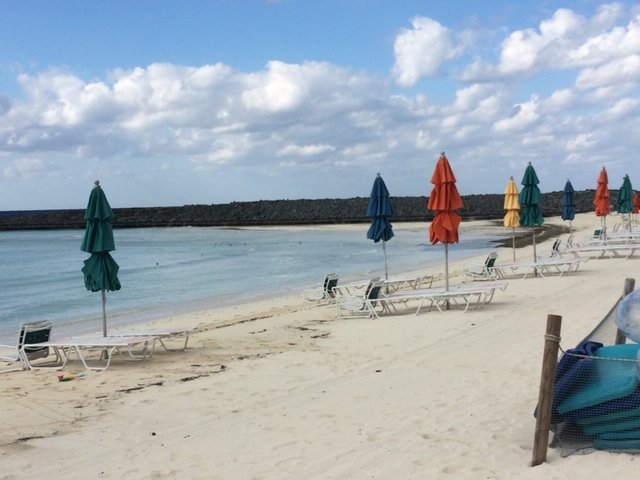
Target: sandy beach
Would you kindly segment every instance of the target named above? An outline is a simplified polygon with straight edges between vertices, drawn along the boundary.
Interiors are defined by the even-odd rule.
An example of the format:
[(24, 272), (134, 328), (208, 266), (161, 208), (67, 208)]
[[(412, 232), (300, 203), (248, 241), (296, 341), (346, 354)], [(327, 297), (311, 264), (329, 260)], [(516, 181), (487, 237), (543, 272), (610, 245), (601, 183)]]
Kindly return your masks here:
[[(157, 352), (144, 362), (115, 361), (108, 370), (67, 382), (58, 382), (55, 371), (24, 371), (2, 374), (0, 421), (0, 479), (59, 477), (71, 478), (168, 479), (567, 479), (588, 477), (629, 478), (636, 468), (634, 455), (600, 452), (563, 458), (550, 448), (546, 465), (530, 468), (535, 422), (532, 413), (537, 400), (547, 314), (563, 316), (561, 347), (572, 348), (605, 316), (622, 292), (624, 279), (636, 277), (639, 257), (589, 260), (576, 273), (540, 278), (515, 279), (487, 305), (464, 312), (457, 310), (385, 315), (378, 319), (335, 320), (335, 307), (304, 304), (302, 294), (223, 309), (196, 312), (163, 320), (163, 324), (198, 327), (185, 352)], [(573, 223), (576, 238), (588, 236), (600, 223), (592, 213), (578, 215)], [(484, 260), (478, 257), (449, 265), (453, 283), (463, 282), (463, 265)], [(511, 248), (498, 248), (498, 263), (512, 261)], [(532, 260), (532, 246), (517, 249), (518, 260)], [(537, 245), (538, 256), (550, 254), (552, 238)], [(544, 223), (566, 225), (560, 218), (547, 218)], [(428, 271), (441, 279), (444, 266)], [(81, 369), (75, 364), (66, 371), (78, 373)]]

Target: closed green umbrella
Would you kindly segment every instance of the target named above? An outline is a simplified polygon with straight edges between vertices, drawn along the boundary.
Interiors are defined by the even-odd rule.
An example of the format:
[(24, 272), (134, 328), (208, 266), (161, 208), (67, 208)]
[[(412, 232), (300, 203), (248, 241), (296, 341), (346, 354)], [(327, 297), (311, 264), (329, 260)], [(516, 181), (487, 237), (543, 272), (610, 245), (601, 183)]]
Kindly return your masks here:
[(622, 186), (620, 188), (618, 194), (618, 212), (622, 214), (628, 214), (629, 230), (630, 232), (632, 230), (631, 219), (631, 214), (633, 211), (634, 206), (633, 202), (634, 192), (628, 175), (627, 173), (624, 177)]
[(106, 306), (106, 291), (116, 291), (120, 289), (121, 285), (117, 276), (119, 267), (109, 252), (115, 250), (112, 226), (113, 213), (105, 195), (99, 184), (97, 180), (91, 192), (85, 215), (86, 229), (81, 246), (81, 250), (92, 254), (84, 263), (83, 271), (85, 286), (88, 290), (95, 292), (100, 291), (102, 298), (103, 328), (103, 335), (107, 337)]
[(521, 182), (523, 186), (519, 198), (521, 206), (520, 221), (520, 225), (524, 227), (532, 227), (533, 242), (534, 264), (537, 260), (535, 237), (535, 226), (543, 224), (544, 219), (539, 205), (541, 200), (541, 194), (538, 185), (540, 182), (534, 169), (530, 162), (529, 162)]

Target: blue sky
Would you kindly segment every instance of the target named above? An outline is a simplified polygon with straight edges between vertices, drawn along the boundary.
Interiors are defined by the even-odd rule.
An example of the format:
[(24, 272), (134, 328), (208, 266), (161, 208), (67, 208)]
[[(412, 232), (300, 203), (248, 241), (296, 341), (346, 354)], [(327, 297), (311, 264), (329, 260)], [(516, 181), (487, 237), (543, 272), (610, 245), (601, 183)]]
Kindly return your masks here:
[(594, 188), (600, 168), (606, 165), (612, 188), (618, 188), (625, 173), (640, 185), (639, 149), (640, 3), (630, 2), (437, 0), (189, 0), (86, 1), (0, 0), (0, 210), (84, 207), (94, 180), (99, 178), (113, 207), (205, 204), (264, 199), (368, 196), (376, 172), (381, 172), (392, 196), (429, 195), (431, 175), (440, 151), (445, 150), (457, 177), (461, 194), (502, 193), (510, 175), (520, 180), (529, 160), (537, 170), (543, 192), (561, 190), (569, 177), (576, 189)]

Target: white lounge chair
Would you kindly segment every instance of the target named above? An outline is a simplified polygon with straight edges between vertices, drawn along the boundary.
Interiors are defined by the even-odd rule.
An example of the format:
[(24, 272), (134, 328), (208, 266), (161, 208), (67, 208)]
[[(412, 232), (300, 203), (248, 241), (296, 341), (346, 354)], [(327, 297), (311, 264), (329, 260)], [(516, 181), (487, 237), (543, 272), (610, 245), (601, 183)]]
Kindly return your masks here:
[(419, 314), (426, 303), (430, 309), (434, 307), (441, 312), (447, 309), (447, 305), (454, 305), (463, 306), (465, 313), (473, 303), (477, 306), (491, 302), (494, 296), (496, 290), (503, 290), (507, 288), (508, 283), (503, 281), (494, 281), (478, 284), (468, 284), (450, 285), (448, 289), (444, 287), (412, 290), (400, 292), (384, 296), (381, 299), (388, 311), (392, 310), (394, 305), (400, 302), (406, 304), (413, 300), (418, 302), (415, 315)]
[(379, 277), (375, 277), (370, 279), (350, 282), (339, 284), (332, 288), (334, 296), (337, 302), (337, 297), (354, 296), (362, 296), (365, 292), (372, 282), (376, 282), (380, 281)]
[(500, 269), (495, 268), (495, 264), (497, 257), (497, 252), (491, 252), (487, 257), (483, 264), (472, 264), (464, 266), (464, 273), (465, 281), (476, 280), (497, 280), (502, 278)]
[[(155, 329), (132, 330), (126, 331), (119, 331), (111, 332), (110, 335), (116, 337), (150, 337), (159, 342), (165, 351), (182, 351), (186, 350), (190, 335), (196, 332), (196, 328), (157, 328)], [(164, 343), (177, 339), (185, 340), (181, 347), (177, 348), (169, 348), (166, 343)]]
[(305, 291), (303, 295), (304, 295), (305, 302), (315, 302), (332, 301), (334, 296), (333, 289), (337, 286), (339, 276), (335, 273), (330, 273), (325, 275), (322, 287)]
[(556, 258), (558, 257), (562, 257), (562, 252), (560, 248), (562, 242), (560, 238), (556, 238), (558, 239), (555, 239), (549, 256), (552, 257)]
[[(26, 369), (28, 364), (37, 360), (45, 359), (49, 362), (48, 356), (52, 353), (48, 346), (43, 346), (50, 339), (52, 328), (52, 323), (48, 321), (37, 321), (22, 324), (19, 329), (17, 343), (14, 345), (0, 345), (0, 361), (7, 364), (0, 372), (4, 373), (7, 372)], [(55, 362), (59, 360), (58, 352), (53, 352), (56, 356)], [(23, 349), (24, 344), (29, 344), (29, 348)]]
[(575, 244), (571, 247), (570, 251), (576, 255), (594, 255), (595, 253), (596, 258), (602, 258), (606, 256), (610, 258), (629, 258), (635, 254), (636, 250), (640, 250), (640, 242), (636, 241), (632, 243), (627, 242), (607, 241), (601, 241), (603, 242), (591, 243), (585, 243)]
[(536, 262), (520, 262), (508, 264), (499, 264), (494, 267), (500, 270), (502, 278), (520, 277), (524, 279), (531, 275), (544, 277), (546, 275), (551, 275), (555, 274), (562, 276), (563, 274), (577, 271), (583, 259), (576, 257), (554, 257), (550, 258), (538, 258)]
[(383, 280), (384, 293), (391, 293), (406, 290), (413, 290), (421, 288), (431, 288), (433, 281), (433, 275), (423, 274), (424, 275), (410, 276), (391, 276), (387, 279)]
[(383, 310), (385, 307), (381, 300), (383, 282), (375, 279), (368, 282), (365, 288), (359, 293), (353, 293), (347, 290), (333, 289), (336, 293), (335, 299), (336, 301), (336, 318), (340, 319), (351, 318), (377, 318), (379, 314), (378, 307)]
[[(117, 352), (123, 355), (128, 360), (143, 360), (152, 356), (155, 343), (153, 337), (143, 336), (134, 337), (98, 336), (80, 336), (60, 340), (56, 340), (33, 344), (25, 344), (20, 348), (28, 369), (54, 368), (59, 370), (64, 369), (72, 355), (75, 354), (86, 369), (97, 371), (106, 370), (110, 366), (113, 354)], [(56, 355), (60, 360), (57, 364), (47, 365), (38, 365), (32, 363), (26, 354), (31, 348), (47, 347), (55, 351)], [(89, 364), (91, 353), (99, 353), (99, 360), (93, 360)]]

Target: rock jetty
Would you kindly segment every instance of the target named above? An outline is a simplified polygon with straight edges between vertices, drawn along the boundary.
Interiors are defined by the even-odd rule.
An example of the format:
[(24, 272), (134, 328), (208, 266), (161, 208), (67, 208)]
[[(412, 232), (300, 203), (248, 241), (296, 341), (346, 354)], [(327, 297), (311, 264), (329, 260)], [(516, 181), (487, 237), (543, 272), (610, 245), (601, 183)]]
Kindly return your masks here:
[[(172, 207), (114, 208), (114, 228), (198, 226), (237, 226), (305, 225), (341, 223), (362, 223), (371, 221), (366, 215), (369, 198), (365, 196), (347, 199), (289, 200), (269, 200), (208, 205), (189, 205)], [(85, 229), (84, 210), (40, 210), (36, 211), (10, 211), (0, 212), (0, 230), (39, 229)], [(501, 219), (505, 213), (503, 209), (504, 195), (500, 194), (463, 195), (464, 207), (460, 212), (464, 219)], [(391, 221), (430, 221), (433, 217), (433, 212), (427, 210), (427, 197), (391, 197), (395, 213)], [(541, 207), (545, 216), (559, 215), (562, 191), (542, 194)], [(575, 192), (576, 209), (578, 213), (593, 211), (594, 190)], [(616, 205), (617, 191), (611, 190), (611, 204)]]

